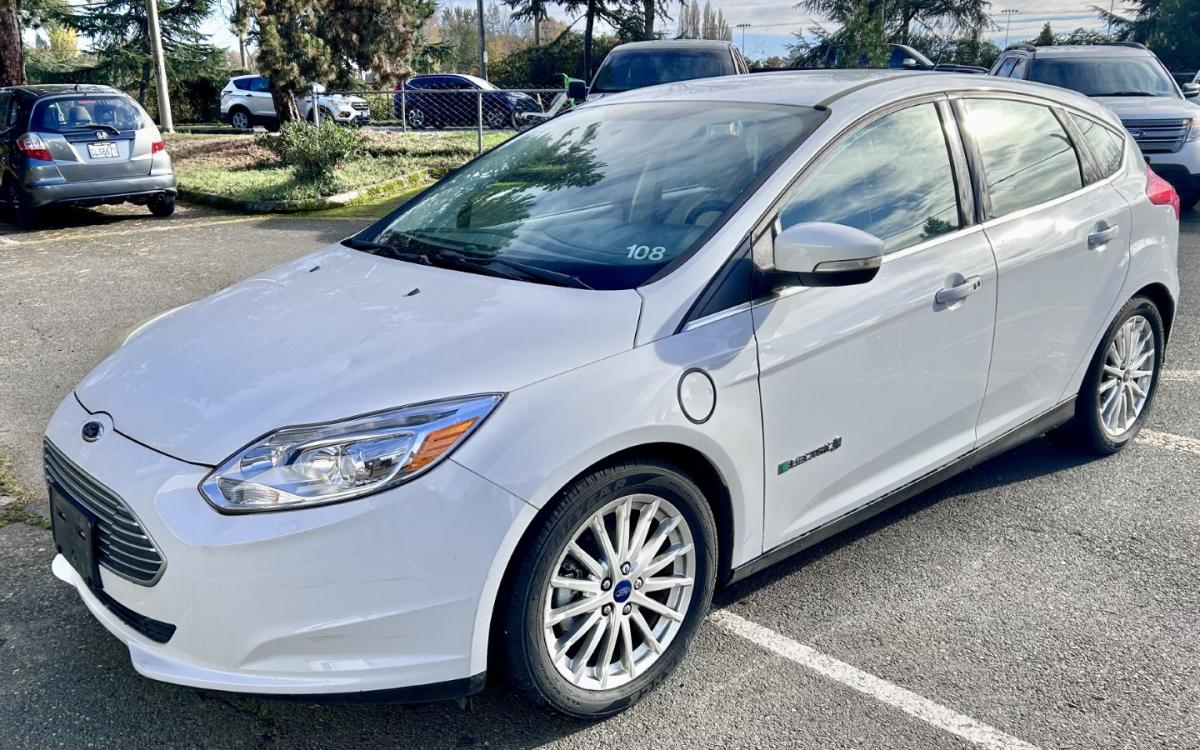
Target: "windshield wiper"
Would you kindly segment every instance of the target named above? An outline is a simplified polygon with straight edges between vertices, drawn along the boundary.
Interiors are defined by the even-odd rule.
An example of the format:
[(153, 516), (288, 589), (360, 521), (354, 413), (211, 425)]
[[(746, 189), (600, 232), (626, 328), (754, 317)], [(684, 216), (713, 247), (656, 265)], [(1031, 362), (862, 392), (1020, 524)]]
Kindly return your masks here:
[(1119, 91), (1094, 94), (1091, 96), (1102, 97), (1115, 97), (1138, 96), (1145, 96), (1150, 97), (1159, 96), (1161, 95), (1151, 92), (1131, 90), (1129, 91)]
[(403, 238), (421, 246), (421, 250), (411, 249), (394, 244), (348, 239), (342, 243), (354, 249), (363, 250), (400, 260), (426, 265), (439, 265), (516, 280), (541, 282), (586, 289), (593, 289), (590, 285), (575, 276), (537, 267), (498, 257), (483, 257), (463, 253), (423, 240), (418, 236), (404, 232)]

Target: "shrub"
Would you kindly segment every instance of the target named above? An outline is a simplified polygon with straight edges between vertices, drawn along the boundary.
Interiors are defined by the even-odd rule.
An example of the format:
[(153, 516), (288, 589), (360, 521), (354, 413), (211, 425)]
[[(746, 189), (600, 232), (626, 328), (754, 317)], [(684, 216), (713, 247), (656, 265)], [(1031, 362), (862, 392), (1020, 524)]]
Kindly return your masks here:
[(303, 122), (284, 123), (279, 133), (258, 136), (257, 141), (277, 155), (283, 164), (293, 167), (298, 180), (329, 188), (335, 187), (337, 180), (334, 171), (338, 165), (363, 150), (366, 140), (359, 132), (325, 121), (318, 128)]

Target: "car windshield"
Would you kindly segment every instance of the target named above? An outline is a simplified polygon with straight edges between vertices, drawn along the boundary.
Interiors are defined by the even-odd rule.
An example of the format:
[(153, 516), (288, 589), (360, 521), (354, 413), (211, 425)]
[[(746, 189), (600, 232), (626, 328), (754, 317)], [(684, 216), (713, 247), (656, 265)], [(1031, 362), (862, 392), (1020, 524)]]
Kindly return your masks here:
[(633, 51), (615, 54), (608, 58), (596, 75), (591, 91), (597, 93), (615, 93), (655, 85), (685, 80), (731, 75), (734, 71), (730, 54), (723, 50), (680, 49), (655, 51)]
[(422, 196), (346, 243), (361, 250), (417, 262), (444, 263), (466, 270), (597, 289), (625, 289), (638, 286), (698, 243), (709, 229), (719, 224), (745, 191), (824, 118), (818, 110), (790, 106), (701, 102), (654, 103), (585, 107), (549, 121), (492, 150), (426, 191)]
[(1178, 97), (1179, 93), (1169, 75), (1155, 59), (1149, 58), (1065, 58), (1035, 59), (1030, 72), (1030, 80), (1071, 89), (1089, 96), (1145, 96)]
[(57, 133), (93, 129), (101, 129), (123, 131), (138, 129), (141, 125), (141, 114), (135, 105), (125, 97), (102, 95), (52, 99), (40, 102), (34, 110), (30, 129), (35, 131)]

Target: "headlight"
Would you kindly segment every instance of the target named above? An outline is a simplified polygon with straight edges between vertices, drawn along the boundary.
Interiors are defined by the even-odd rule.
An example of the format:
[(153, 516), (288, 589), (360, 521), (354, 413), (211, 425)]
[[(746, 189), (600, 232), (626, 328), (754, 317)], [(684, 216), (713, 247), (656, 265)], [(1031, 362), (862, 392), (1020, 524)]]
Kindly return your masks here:
[(1188, 132), (1186, 140), (1190, 142), (1200, 140), (1200, 118), (1191, 120), (1191, 127)]
[(502, 394), (487, 394), (413, 405), (336, 422), (282, 428), (261, 438), (229, 458), (205, 478), (199, 488), (209, 502), (221, 511), (237, 513), (292, 509), (349, 500), (391, 488), (429, 470), (447, 456), (477, 428), (501, 400)]

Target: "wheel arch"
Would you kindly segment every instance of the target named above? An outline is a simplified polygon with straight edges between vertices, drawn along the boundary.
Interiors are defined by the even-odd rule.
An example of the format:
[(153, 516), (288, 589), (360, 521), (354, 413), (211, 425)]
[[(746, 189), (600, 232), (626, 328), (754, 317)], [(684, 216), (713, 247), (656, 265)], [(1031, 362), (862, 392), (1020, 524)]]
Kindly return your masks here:
[(487, 649), (489, 670), (495, 666), (501, 666), (507, 671), (500, 646), (502, 635), (500, 605), (511, 597), (514, 571), (536, 535), (541, 523), (564, 500), (564, 491), (581, 478), (603, 467), (634, 460), (655, 460), (672, 464), (680, 469), (699, 486), (713, 513), (717, 529), (717, 579), (718, 585), (729, 578), (732, 567), (734, 528), (732, 497), (725, 479), (715, 463), (700, 450), (682, 443), (668, 442), (651, 442), (631, 446), (612, 453), (592, 463), (575, 474), (557, 490), (551, 500), (543, 505), (523, 531), (504, 567), (504, 571), (492, 605), (487, 629), (488, 645)]
[(1168, 288), (1162, 283), (1156, 282), (1144, 286), (1134, 293), (1133, 297), (1142, 296), (1153, 302), (1158, 309), (1163, 321), (1164, 333), (1164, 338), (1169, 341), (1176, 310), (1176, 303)]

